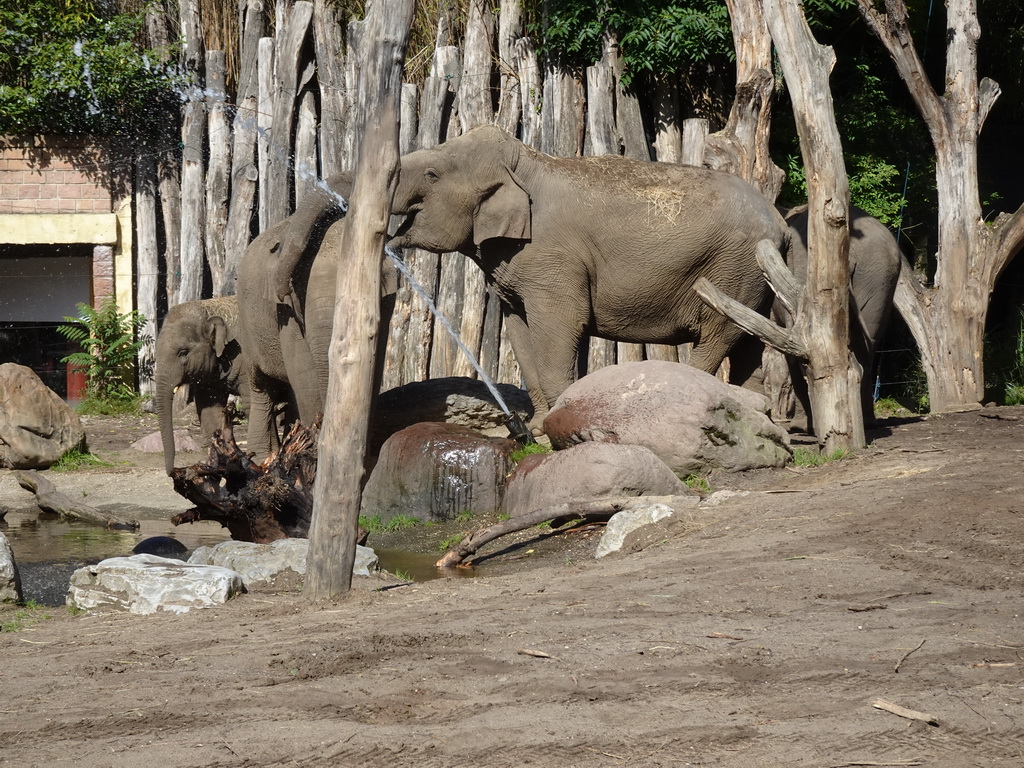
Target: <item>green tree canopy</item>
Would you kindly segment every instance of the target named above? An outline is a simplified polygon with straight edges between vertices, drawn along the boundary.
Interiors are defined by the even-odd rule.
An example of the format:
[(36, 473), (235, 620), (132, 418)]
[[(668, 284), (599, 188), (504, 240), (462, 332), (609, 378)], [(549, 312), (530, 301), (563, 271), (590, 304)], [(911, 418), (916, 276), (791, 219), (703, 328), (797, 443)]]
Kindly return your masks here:
[(140, 42), (146, 8), (129, 13), (118, 13), (114, 3), (91, 0), (0, 0), (0, 134), (45, 133), (119, 135), (139, 135), (167, 114), (163, 107), (177, 100), (173, 88), (179, 81), (171, 51), (143, 50)]

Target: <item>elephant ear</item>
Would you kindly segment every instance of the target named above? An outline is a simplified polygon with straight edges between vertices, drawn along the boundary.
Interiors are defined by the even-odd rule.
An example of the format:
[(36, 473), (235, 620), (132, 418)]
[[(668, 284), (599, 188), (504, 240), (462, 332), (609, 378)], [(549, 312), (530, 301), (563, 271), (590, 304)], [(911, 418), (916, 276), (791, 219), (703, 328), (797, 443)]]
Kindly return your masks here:
[(219, 316), (211, 316), (207, 322), (207, 333), (210, 344), (218, 358), (222, 356), (227, 345), (228, 341), (228, 331), (227, 326), (223, 318)]
[(484, 196), (478, 206), (474, 216), (473, 241), (476, 246), (491, 238), (505, 238), (527, 240), (531, 239), (531, 211), (529, 195), (510, 173), (507, 180), (499, 185), (489, 194)]

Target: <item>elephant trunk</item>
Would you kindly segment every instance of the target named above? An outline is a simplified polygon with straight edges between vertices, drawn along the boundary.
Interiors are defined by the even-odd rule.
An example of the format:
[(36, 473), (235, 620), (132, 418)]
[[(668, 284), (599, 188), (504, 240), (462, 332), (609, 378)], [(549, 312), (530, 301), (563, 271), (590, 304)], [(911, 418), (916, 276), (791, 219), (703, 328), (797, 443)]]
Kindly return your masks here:
[(175, 387), (180, 383), (180, 377), (171, 376), (167, 371), (158, 371), (155, 383), (155, 407), (157, 412), (164, 455), (166, 473), (170, 475), (174, 468), (175, 454), (175, 447), (173, 417), (173, 404)]

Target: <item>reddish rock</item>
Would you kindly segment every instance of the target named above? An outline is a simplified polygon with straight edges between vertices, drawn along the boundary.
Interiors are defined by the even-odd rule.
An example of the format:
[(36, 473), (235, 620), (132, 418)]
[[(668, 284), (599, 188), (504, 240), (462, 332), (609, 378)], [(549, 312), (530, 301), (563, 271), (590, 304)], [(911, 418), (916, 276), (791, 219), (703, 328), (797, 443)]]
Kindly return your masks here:
[(544, 421), (544, 429), (554, 447), (561, 448), (588, 441), (647, 446), (680, 477), (716, 469), (737, 471), (760, 467), (783, 467), (792, 457), (787, 433), (766, 416), (768, 401), (763, 395), (729, 384), (688, 365), (654, 360), (605, 367), (579, 380), (564, 391)]
[(421, 423), (403, 429), (391, 436), (382, 446), (378, 460), (365, 486), (362, 501), (362, 514), (369, 516), (380, 515), (384, 523), (399, 515), (410, 515), (422, 520), (442, 521), (452, 519), (461, 512), (467, 511), (476, 514), (492, 513), (501, 508), (506, 479), (513, 465), (509, 455), (520, 446), (511, 439), (484, 436), (464, 426), (441, 423)]
[(551, 454), (527, 456), (516, 468), (506, 490), (503, 510), (513, 518), (541, 508), (557, 504), (623, 496), (673, 496), (696, 495), (650, 450), (641, 446), (589, 442)]

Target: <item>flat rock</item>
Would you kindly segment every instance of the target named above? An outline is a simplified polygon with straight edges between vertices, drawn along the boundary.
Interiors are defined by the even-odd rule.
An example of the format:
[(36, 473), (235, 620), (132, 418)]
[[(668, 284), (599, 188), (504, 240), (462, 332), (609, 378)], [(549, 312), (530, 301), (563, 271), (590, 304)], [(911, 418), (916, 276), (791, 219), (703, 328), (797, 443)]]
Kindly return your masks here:
[(598, 559), (614, 554), (627, 554), (639, 551), (670, 538), (696, 530), (701, 525), (697, 497), (675, 497), (670, 504), (658, 502), (647, 506), (618, 512), (609, 519), (594, 555)]
[[(308, 548), (308, 538), (284, 538), (268, 544), (259, 544), (237, 541), (226, 541), (211, 547), (198, 547), (187, 561), (194, 564), (215, 565), (233, 570), (241, 575), (246, 587), (264, 584), (274, 584), (281, 578), (290, 574), (300, 578), (306, 574), (306, 559)], [(370, 576), (378, 568), (378, 558), (371, 548), (357, 545), (353, 576)]]
[[(431, 422), (458, 424), (482, 432), (504, 428), (507, 417), (491, 391), (484, 382), (466, 377), (441, 377), (419, 382), (414, 382), (382, 392), (377, 398), (370, 442), (374, 453), (393, 434), (416, 423)], [(496, 390), (508, 409), (527, 421), (533, 416), (533, 406), (526, 391), (507, 383), (495, 384)]]
[[(137, 440), (129, 446), (133, 450), (148, 453), (163, 453), (163, 446), (161, 436), (158, 430), (149, 434)], [(200, 451), (201, 447), (187, 429), (182, 428), (173, 430), (175, 452), (191, 452)]]
[(146, 615), (160, 612), (183, 613), (193, 609), (221, 604), (245, 590), (242, 575), (232, 570), (214, 565), (197, 565), (153, 555), (142, 554), (128, 557), (111, 558), (76, 570), (72, 576), (67, 598), (67, 605), (84, 610), (96, 609), (128, 612), (133, 614)]

